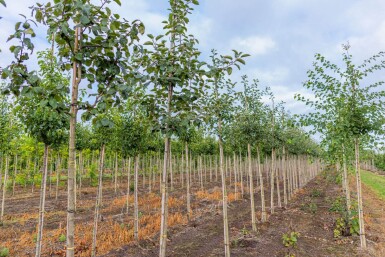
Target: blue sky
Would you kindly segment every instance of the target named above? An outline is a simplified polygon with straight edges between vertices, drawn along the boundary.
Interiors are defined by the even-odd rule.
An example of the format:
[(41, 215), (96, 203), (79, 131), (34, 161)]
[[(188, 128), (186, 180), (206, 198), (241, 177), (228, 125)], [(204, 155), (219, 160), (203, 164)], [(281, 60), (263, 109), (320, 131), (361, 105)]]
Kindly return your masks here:
[[(277, 99), (286, 102), (286, 108), (293, 113), (302, 113), (308, 111), (303, 104), (296, 102), (293, 98), (294, 94), (300, 93), (311, 98), (311, 93), (302, 88), (302, 84), (306, 79), (306, 71), (311, 67), (315, 53), (320, 53), (333, 62), (340, 63), (342, 51), (341, 45), (349, 41), (354, 58), (359, 64), (364, 59), (380, 51), (385, 51), (385, 1), (381, 0), (277, 0), (268, 1), (254, 0), (202, 0), (190, 18), (190, 32), (200, 40), (200, 49), (204, 56), (208, 56), (211, 49), (216, 48), (220, 54), (226, 54), (235, 49), (251, 54), (242, 70), (233, 74), (233, 79), (237, 82), (242, 74), (247, 74), (250, 80), (256, 78), (260, 80), (262, 86), (270, 86), (275, 94)], [(113, 5), (112, 9), (129, 20), (141, 19), (146, 26), (146, 33), (159, 34), (162, 30), (161, 20), (166, 19), (168, 3), (166, 0), (122, 0), (122, 6)], [(22, 19), (17, 13), (30, 14), (28, 7), (35, 3), (35, 0), (7, 0), (7, 8), (0, 7), (0, 11), (3, 18), (0, 22), (2, 30), (0, 37), (0, 47), (3, 51), (0, 60), (0, 66), (6, 65), (11, 60), (11, 55), (7, 49), (6, 39), (13, 29), (15, 22)], [(38, 29), (37, 50), (41, 50), (49, 46), (45, 41), (44, 29)], [(385, 81), (384, 72), (376, 77)]]

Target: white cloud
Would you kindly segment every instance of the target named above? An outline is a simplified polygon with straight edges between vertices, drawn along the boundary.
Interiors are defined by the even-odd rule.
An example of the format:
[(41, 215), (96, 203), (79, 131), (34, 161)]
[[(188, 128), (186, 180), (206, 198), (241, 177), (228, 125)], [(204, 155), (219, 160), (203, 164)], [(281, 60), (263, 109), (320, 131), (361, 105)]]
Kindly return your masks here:
[(267, 37), (255, 36), (249, 36), (251, 37), (242, 38), (238, 37), (232, 40), (231, 44), (233, 48), (252, 55), (262, 55), (268, 53), (268, 52), (276, 47), (276, 43), (272, 38), (265, 36)]

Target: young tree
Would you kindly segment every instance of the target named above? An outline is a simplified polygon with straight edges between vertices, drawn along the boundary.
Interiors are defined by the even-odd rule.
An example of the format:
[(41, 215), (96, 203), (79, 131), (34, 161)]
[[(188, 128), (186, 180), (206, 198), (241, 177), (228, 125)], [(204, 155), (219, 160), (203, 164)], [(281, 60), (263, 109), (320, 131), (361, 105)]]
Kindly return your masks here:
[(218, 56), (217, 52), (213, 49), (211, 58), (213, 62), (208, 66), (209, 70), (208, 73), (212, 87), (211, 94), (206, 93), (202, 103), (205, 109), (206, 117), (210, 117), (211, 126), (214, 128), (218, 137), (219, 151), (219, 167), (222, 183), (223, 216), (224, 228), (224, 237), (225, 255), (226, 257), (230, 256), (230, 247), (228, 226), (227, 203), (226, 176), (224, 169), (223, 131), (223, 123), (227, 123), (230, 120), (233, 107), (234, 98), (233, 89), (235, 84), (228, 80), (224, 82), (225, 73), (230, 74), (232, 73), (232, 67), (235, 66), (240, 70), (240, 64), (245, 64), (244, 58), (250, 55), (233, 50), (235, 56)]
[[(57, 45), (59, 60), (65, 70), (72, 70), (69, 147), (68, 170), (67, 245), (67, 256), (74, 257), (75, 207), (75, 160), (76, 156), (75, 145), (75, 137), (76, 117), (79, 109), (85, 109), (84, 116), (88, 121), (94, 115), (103, 112), (113, 105), (119, 105), (122, 98), (126, 97), (131, 85), (136, 83), (140, 76), (127, 61), (131, 55), (131, 51), (141, 51), (140, 47), (134, 45), (139, 35), (144, 33), (144, 26), (139, 20), (135, 20), (131, 23), (122, 18), (117, 14), (113, 14), (108, 6), (112, 1), (120, 5), (120, 0), (102, 0), (100, 5), (94, 5), (92, 0), (69, 1), (65, 0), (57, 0), (44, 4), (38, 3), (32, 8), (35, 20), (48, 26), (48, 35), (50, 39), (53, 34)], [(29, 72), (25, 63), (34, 48), (31, 38), (37, 36), (29, 24), (35, 22), (27, 19), (21, 28), (21, 23), (16, 23), (16, 31), (9, 39), (18, 39), (19, 45), (11, 46), (11, 50), (14, 54), (16, 61), (3, 70), (2, 77), (12, 80), (9, 90), (16, 95), (20, 95), (20, 89), (28, 84), (32, 90), (38, 90), (38, 77), (33, 72)], [(97, 88), (88, 95), (94, 99), (94, 103), (84, 102), (79, 102), (78, 95), (80, 81), (87, 79), (90, 90), (97, 84)]]
[[(353, 142), (355, 153), (355, 168), (357, 187), (357, 196), (360, 232), (361, 247), (366, 249), (366, 244), (363, 214), (361, 185), (359, 161), (360, 161), (359, 152), (360, 141), (362, 137), (381, 132), (384, 124), (383, 114), (385, 110), (384, 103), (385, 91), (378, 90), (378, 87), (384, 84), (383, 81), (372, 83), (366, 79), (370, 74), (381, 69), (385, 68), (385, 53), (381, 52), (366, 60), (362, 64), (358, 66), (353, 63), (352, 58), (348, 51), (350, 45), (344, 45), (343, 61), (346, 67), (341, 68), (327, 60), (321, 54), (316, 54), (316, 61), (313, 65), (315, 69), (308, 71), (309, 80), (303, 85), (307, 88), (313, 91), (316, 96), (316, 100), (307, 99), (303, 96), (297, 95), (297, 99), (304, 102), (312, 107), (316, 111), (302, 117), (302, 123), (306, 125), (313, 125), (314, 131), (318, 131), (324, 135), (323, 140), (324, 145), (328, 145), (334, 147), (336, 143), (342, 147), (340, 160), (341, 158), (345, 164), (347, 152), (346, 147)], [(348, 187), (346, 168), (344, 168), (344, 186)], [(361, 84), (370, 84), (365, 87)], [(330, 75), (334, 73), (336, 76)]]
[(68, 124), (68, 106), (67, 89), (69, 85), (69, 78), (63, 75), (61, 71), (58, 67), (57, 59), (53, 55), (51, 51), (38, 52), (40, 70), (38, 74), (39, 78), (39, 85), (40, 91), (34, 92), (26, 87), (24, 87), (22, 96), (17, 99), (17, 110), (20, 117), (24, 122), (26, 129), (31, 136), (36, 138), (40, 142), (44, 143), (43, 172), (41, 186), (39, 212), (38, 228), (36, 246), (36, 252), (35, 256), (41, 256), (41, 251), (45, 206), (46, 190), (48, 167), (48, 152), (50, 146), (60, 145), (67, 135), (66, 131)]
[[(168, 20), (164, 21), (166, 33), (158, 36), (148, 35), (151, 40), (143, 44), (151, 47), (145, 51), (148, 55), (146, 71), (149, 75), (149, 79), (148, 84), (152, 82), (151, 94), (147, 95), (147, 100), (149, 111), (155, 120), (159, 122), (159, 129), (164, 135), (164, 157), (161, 184), (162, 201), (161, 206), (161, 223), (159, 256), (163, 257), (166, 255), (167, 233), (167, 210), (168, 188), (167, 181), (170, 159), (170, 137), (175, 131), (173, 124), (175, 124), (175, 119), (179, 112), (188, 106), (188, 102), (194, 95), (200, 91), (201, 83), (187, 85), (189, 80), (193, 80), (204, 72), (199, 68), (203, 65), (198, 60), (200, 53), (196, 48), (197, 40), (191, 35), (187, 34), (188, 15), (193, 9), (191, 4), (198, 4), (198, 0), (169, 0), (170, 6)], [(167, 40), (161, 39), (166, 36), (170, 38)]]

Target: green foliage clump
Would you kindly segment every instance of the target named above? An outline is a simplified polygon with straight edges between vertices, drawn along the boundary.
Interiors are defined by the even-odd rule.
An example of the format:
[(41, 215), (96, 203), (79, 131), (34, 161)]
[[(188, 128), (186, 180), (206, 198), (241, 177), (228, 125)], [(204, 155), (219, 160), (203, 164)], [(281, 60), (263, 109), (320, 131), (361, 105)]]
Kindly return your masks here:
[(0, 250), (0, 257), (8, 257), (9, 255), (9, 249), (5, 247), (1, 247)]
[(345, 211), (346, 213), (346, 204), (345, 206), (346, 201), (344, 197), (338, 197), (331, 203), (331, 207), (329, 209), (330, 212), (335, 212), (343, 214)]
[(316, 188), (315, 190), (314, 188), (310, 194), (310, 196), (314, 198), (317, 197), (322, 197), (324, 194), (322, 191)]
[(66, 236), (63, 234), (61, 234), (58, 239), (60, 243), (61, 242), (66, 242)]
[(298, 232), (293, 231), (291, 232), (289, 234), (289, 232), (282, 235), (282, 242), (285, 247), (289, 247), (294, 248), (297, 246), (299, 235), (300, 237), (300, 233)]

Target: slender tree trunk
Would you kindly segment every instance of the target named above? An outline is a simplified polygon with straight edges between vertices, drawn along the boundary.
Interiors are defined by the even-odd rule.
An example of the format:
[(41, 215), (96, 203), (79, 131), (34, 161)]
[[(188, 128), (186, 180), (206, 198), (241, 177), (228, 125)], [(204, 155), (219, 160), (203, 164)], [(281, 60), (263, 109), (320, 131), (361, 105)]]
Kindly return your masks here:
[(237, 179), (237, 167), (236, 162), (237, 164), (236, 155), (234, 151), (233, 154), (233, 162), (234, 176), (235, 174), (234, 181), (234, 185), (235, 199), (238, 200), (238, 187), (237, 182), (238, 184)]
[(92, 238), (92, 243), (91, 256), (94, 257), (96, 256), (97, 238), (98, 221), (99, 217), (99, 213), (101, 204), (102, 192), (102, 180), (104, 167), (105, 151), (105, 144), (103, 144), (101, 148), (100, 155), (99, 166), (98, 187), (96, 199), (95, 209), (94, 216), (94, 224)]
[(43, 175), (41, 184), (40, 201), (39, 210), (38, 227), (37, 236), (36, 247), (36, 251), (35, 256), (37, 257), (41, 257), (42, 241), (43, 232), (44, 220), (45, 205), (46, 191), (47, 182), (48, 168), (48, 145), (45, 144), (44, 147), (43, 168)]
[(127, 187), (126, 204), (126, 212), (128, 215), (129, 211), (129, 201), (130, 189), (130, 185), (131, 169), (131, 158), (130, 156), (128, 160), (127, 173)]
[(5, 205), (5, 201), (7, 185), (8, 174), (9, 164), (9, 157), (7, 154), (5, 157), (5, 165), (4, 178), (2, 192), (2, 202), (1, 207), (0, 224), (4, 223), (3, 222), (4, 210)]
[[(161, 193), (162, 197), (161, 202), (161, 218), (160, 241), (160, 248), (159, 257), (165, 257), (166, 255), (167, 236), (168, 202), (168, 192), (167, 188), (168, 170), (169, 161), (170, 147), (170, 137), (166, 133), (165, 139), (164, 158), (162, 178), (160, 188), (161, 186)], [(173, 91), (173, 85), (169, 83), (168, 90), (168, 99), (167, 114), (171, 116), (171, 103)], [(167, 131), (170, 125), (166, 124), (166, 129)]]
[(283, 147), (282, 164), (283, 182), (284, 189), (283, 187), (284, 192), (283, 197), (284, 195), (284, 207), (286, 208), (288, 203), (287, 192), (287, 169), (286, 158), (286, 154), (285, 147)]
[[(70, 124), (69, 147), (68, 170), (68, 179), (67, 186), (68, 190), (67, 213), (67, 244), (66, 248), (67, 252), (67, 257), (74, 257), (74, 244), (75, 222), (75, 188), (76, 160), (75, 137), (76, 119), (78, 108), (78, 88), (81, 78), (81, 68), (79, 63), (75, 59), (73, 62), (72, 89), (71, 103), (70, 114)], [(81, 37), (81, 27), (75, 28), (75, 33), (74, 52), (77, 53), (80, 47), (79, 45)]]
[(222, 126), (220, 118), (218, 122), (219, 138), (220, 162), (219, 167), (221, 176), (222, 184), (222, 191), (223, 211), (224, 235), (225, 256), (226, 257), (230, 257), (230, 251), (229, 232), (228, 224), (227, 203), (227, 198), (226, 181), (226, 177), (224, 169), (224, 160), (223, 145), (221, 132), (222, 130)]
[(78, 191), (79, 199), (81, 199), (82, 182), (82, 178), (84, 169), (84, 165), (83, 152), (81, 149), (79, 152), (79, 187), (77, 191)]
[(266, 222), (267, 221), (267, 217), (265, 203), (264, 187), (263, 176), (261, 166), (260, 157), (260, 153), (259, 146), (257, 146), (258, 171), (260, 183), (261, 202), (261, 206), (262, 212), (261, 218), (262, 222)]
[(17, 173), (18, 159), (18, 155), (16, 154), (14, 158), (14, 172), (13, 177), (12, 192), (12, 196), (14, 196), (15, 190), (16, 179)]
[(188, 221), (191, 221), (192, 212), (191, 207), (190, 188), (190, 180), (189, 163), (189, 153), (188, 144), (189, 143), (185, 142), (185, 147), (186, 165), (186, 188), (187, 194), (186, 198), (187, 202), (187, 215)]
[(343, 176), (345, 188), (345, 193), (347, 209), (349, 215), (350, 217), (351, 209), (351, 204), (350, 193), (347, 168), (346, 157), (345, 149), (344, 144), (342, 145), (343, 151)]
[(139, 163), (140, 159), (138, 154), (135, 158), (134, 169), (134, 178), (135, 182), (134, 187), (135, 187), (134, 192), (134, 237), (135, 241), (139, 241), (138, 233), (139, 225), (139, 219), (138, 200), (138, 182), (139, 184), (138, 177)]
[(115, 195), (117, 194), (118, 182), (117, 184), (118, 180), (118, 154), (116, 151), (115, 156), (115, 165), (114, 180), (114, 189)]
[(361, 179), (359, 163), (360, 159), (359, 151), (359, 138), (355, 138), (355, 169), (356, 173), (357, 191), (358, 212), (359, 216), (360, 236), (361, 248), (365, 249), (366, 247), (365, 227), (364, 222), (362, 196)]
[(256, 220), (255, 210), (254, 195), (254, 184), (252, 168), (251, 153), (251, 147), (249, 143), (248, 143), (247, 147), (248, 151), (248, 163), (249, 179), (250, 201), (251, 207), (252, 225), (252, 229), (253, 231), (257, 231)]
[(57, 162), (56, 169), (56, 181), (55, 198), (56, 202), (58, 199), (59, 184), (60, 180), (60, 170), (61, 166), (60, 161), (61, 163), (60, 156), (59, 154), (58, 154), (56, 162)]
[(275, 165), (274, 167), (275, 161), (275, 150), (274, 148), (272, 149), (271, 166), (270, 178), (271, 196), (271, 201), (270, 203), (271, 208), (270, 210), (272, 215), (274, 212), (274, 188), (275, 170)]

